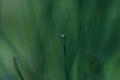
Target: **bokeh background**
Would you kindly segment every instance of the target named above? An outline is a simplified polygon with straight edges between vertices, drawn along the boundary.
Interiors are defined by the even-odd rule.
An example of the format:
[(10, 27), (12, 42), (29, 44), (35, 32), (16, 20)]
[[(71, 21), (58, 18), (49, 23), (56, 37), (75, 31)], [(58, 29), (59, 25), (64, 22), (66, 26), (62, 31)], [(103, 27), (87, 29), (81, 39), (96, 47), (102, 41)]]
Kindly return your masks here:
[[(19, 68), (25, 80), (67, 80), (66, 78), (64, 64), (66, 63), (69, 77), (69, 80), (120, 80), (120, 22), (120, 0), (0, 0), (0, 80), (20, 80), (19, 76), (16, 71), (13, 62), (14, 55), (17, 59)], [(63, 41), (60, 36), (60, 33), (65, 33), (66, 39), (66, 57), (64, 57)], [(65, 61), (66, 58), (66, 62)]]

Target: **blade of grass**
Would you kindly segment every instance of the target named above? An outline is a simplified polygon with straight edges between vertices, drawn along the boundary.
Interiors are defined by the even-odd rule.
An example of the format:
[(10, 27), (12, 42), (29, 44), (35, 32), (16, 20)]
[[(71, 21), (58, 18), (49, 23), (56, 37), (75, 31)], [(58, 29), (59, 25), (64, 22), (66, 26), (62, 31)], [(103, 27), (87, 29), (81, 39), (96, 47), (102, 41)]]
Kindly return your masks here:
[(13, 60), (15, 68), (21, 80), (25, 80), (24, 79), (21, 72), (20, 73), (20, 69), (18, 67), (17, 60), (15, 56), (13, 59)]
[(69, 80), (69, 77), (67, 65), (67, 57), (66, 53), (67, 55), (66, 50), (66, 38), (65, 34), (61, 33), (60, 36), (62, 37), (63, 41), (64, 54), (64, 66), (66, 78), (66, 80)]

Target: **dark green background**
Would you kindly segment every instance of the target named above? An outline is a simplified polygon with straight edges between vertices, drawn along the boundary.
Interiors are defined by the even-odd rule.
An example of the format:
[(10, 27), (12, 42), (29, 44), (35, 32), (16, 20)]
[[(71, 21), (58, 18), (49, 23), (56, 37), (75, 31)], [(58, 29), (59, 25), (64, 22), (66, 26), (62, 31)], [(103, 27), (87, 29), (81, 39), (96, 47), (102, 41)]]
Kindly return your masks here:
[(60, 33), (65, 33), (66, 37), (67, 68), (68, 70), (70, 80), (120, 80), (120, 22), (120, 0), (0, 0), (0, 80), (20, 80), (18, 75), (14, 67), (13, 60), (13, 56), (17, 57), (19, 67), (25, 79), (26, 80), (66, 80), (64, 65), (65, 61), (64, 60), (64, 55), (63, 42), (60, 36)]

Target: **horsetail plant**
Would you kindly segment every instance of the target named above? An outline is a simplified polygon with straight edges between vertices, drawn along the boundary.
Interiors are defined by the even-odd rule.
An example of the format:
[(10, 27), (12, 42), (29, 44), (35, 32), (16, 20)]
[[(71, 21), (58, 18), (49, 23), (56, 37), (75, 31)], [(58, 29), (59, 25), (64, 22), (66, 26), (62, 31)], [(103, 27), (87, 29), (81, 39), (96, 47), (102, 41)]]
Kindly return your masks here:
[(18, 68), (17, 58), (15, 57), (14, 56), (13, 61), (14, 65), (17, 72), (21, 80), (25, 80), (24, 79), (21, 72), (20, 71), (19, 66)]
[(65, 72), (66, 80), (69, 80), (69, 76), (67, 66), (67, 59), (66, 46), (66, 37), (64, 33), (61, 33), (60, 35), (63, 41), (64, 54), (64, 66)]

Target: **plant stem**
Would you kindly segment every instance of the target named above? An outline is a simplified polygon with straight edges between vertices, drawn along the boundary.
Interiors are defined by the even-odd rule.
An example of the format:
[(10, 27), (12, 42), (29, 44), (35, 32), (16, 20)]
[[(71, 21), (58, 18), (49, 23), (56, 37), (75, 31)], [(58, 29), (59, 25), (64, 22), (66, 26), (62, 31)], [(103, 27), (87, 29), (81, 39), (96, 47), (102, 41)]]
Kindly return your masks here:
[(66, 46), (66, 37), (63, 37), (63, 41), (64, 53), (64, 66), (66, 78), (66, 80), (69, 80), (69, 77), (67, 65), (67, 59)]
[(19, 68), (18, 67), (17, 60), (14, 56), (13, 60), (15, 68), (21, 80), (25, 80), (24, 79), (21, 73)]

